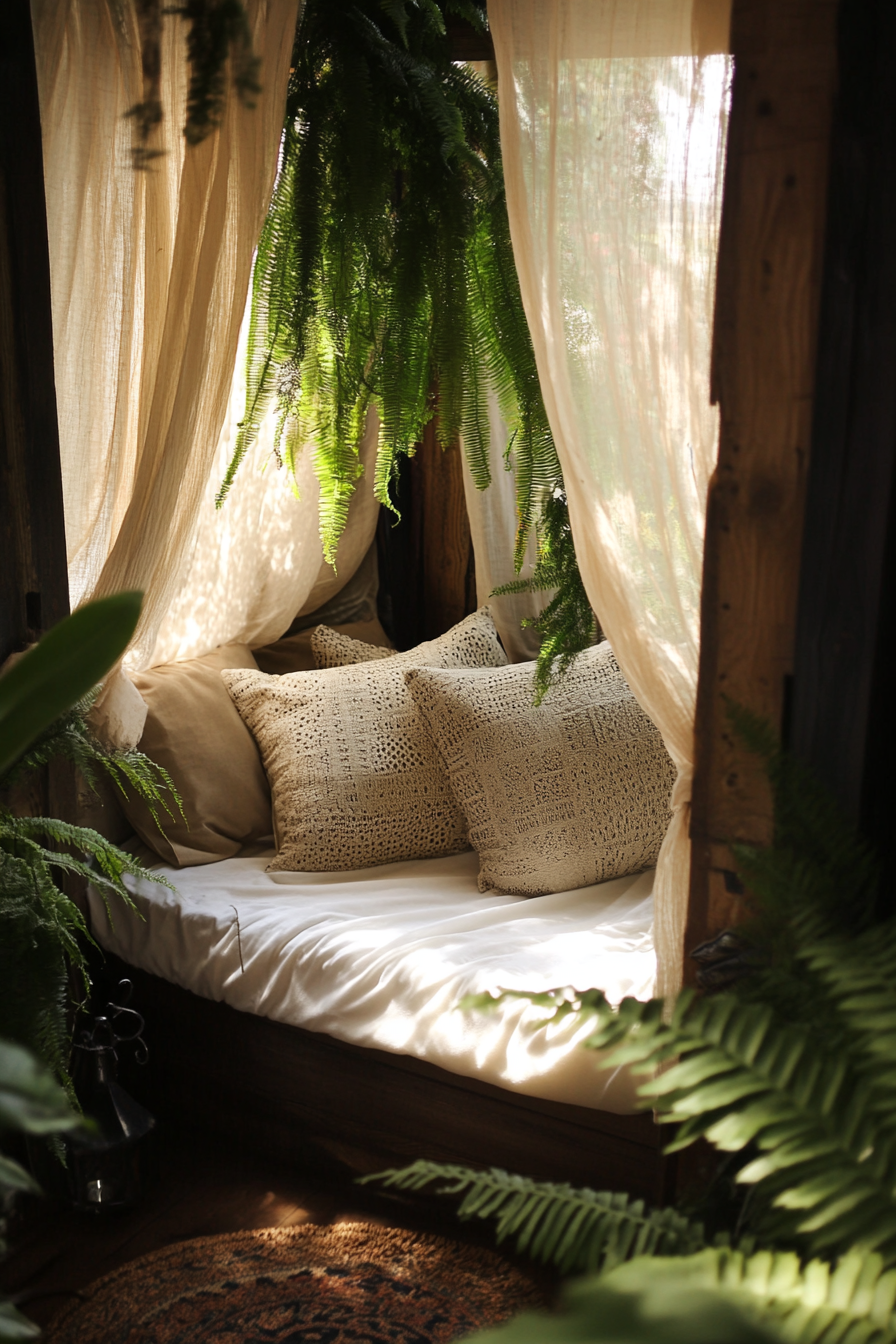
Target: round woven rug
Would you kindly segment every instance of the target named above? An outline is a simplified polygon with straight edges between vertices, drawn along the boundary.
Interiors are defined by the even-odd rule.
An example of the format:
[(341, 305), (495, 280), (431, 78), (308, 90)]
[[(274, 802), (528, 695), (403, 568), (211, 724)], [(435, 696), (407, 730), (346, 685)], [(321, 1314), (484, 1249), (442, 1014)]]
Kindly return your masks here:
[(135, 1260), (94, 1283), (49, 1328), (44, 1344), (308, 1344), (445, 1344), (505, 1320), (524, 1309), (545, 1304), (539, 1290), (524, 1275), (491, 1252), (429, 1235), (359, 1224), (340, 1224), (330, 1227), (305, 1226), (206, 1237), (180, 1243)]

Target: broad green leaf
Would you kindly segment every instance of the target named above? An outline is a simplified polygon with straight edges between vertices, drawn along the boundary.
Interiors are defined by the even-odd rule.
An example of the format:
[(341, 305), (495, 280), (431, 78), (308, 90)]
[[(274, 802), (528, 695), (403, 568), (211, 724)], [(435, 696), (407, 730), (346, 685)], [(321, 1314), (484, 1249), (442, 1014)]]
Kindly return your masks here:
[(0, 775), (6, 772), (45, 728), (92, 689), (125, 651), (137, 625), (142, 602), (142, 593), (127, 592), (89, 603), (59, 623), (0, 678)]
[(0, 1040), (0, 1127), (37, 1134), (49, 1134), (73, 1129), (83, 1125), (84, 1121), (72, 1108), (63, 1089), (46, 1069), (25, 1049), (8, 1041)]

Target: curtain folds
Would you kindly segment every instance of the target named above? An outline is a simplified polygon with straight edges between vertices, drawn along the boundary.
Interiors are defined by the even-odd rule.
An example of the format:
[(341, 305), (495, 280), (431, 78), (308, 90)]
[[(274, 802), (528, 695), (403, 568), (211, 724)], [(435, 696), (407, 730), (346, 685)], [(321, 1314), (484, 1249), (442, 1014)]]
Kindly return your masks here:
[[(246, 0), (255, 49), (261, 60), (263, 91), (251, 110), (230, 96), (220, 130), (189, 151), (181, 134), (186, 100), (185, 20), (171, 13), (163, 21), (161, 96), (166, 115), (158, 136), (163, 153), (141, 172), (131, 166), (132, 124), (125, 113), (144, 97), (136, 6), (112, 0), (34, 0), (32, 8), (43, 126), (57, 389), (72, 603), (132, 587), (145, 591), (144, 610), (127, 664), (139, 669), (157, 660), (157, 633), (182, 588), (228, 405), (253, 256), (269, 201), (276, 169), (298, 0)], [(175, 635), (168, 616), (164, 652), (186, 645), (197, 653), (239, 633), (216, 618), (232, 597), (218, 592), (213, 621), (207, 621), (199, 592), (190, 595), (192, 628)], [(256, 532), (224, 537), (230, 549), (259, 544)], [(233, 605), (244, 627), (246, 602), (237, 594)], [(226, 579), (238, 588), (243, 574), (233, 565)]]
[(501, 450), (509, 436), (495, 394), (489, 392), (488, 403), (491, 450), (491, 484), (483, 491), (476, 489), (466, 457), (462, 452), (464, 491), (474, 553), (477, 603), (490, 606), (503, 646), (511, 662), (531, 661), (537, 657), (540, 641), (536, 631), (520, 626), (523, 619), (537, 616), (553, 596), (552, 592), (522, 593), (492, 597), (493, 590), (519, 579), (531, 577), (536, 561), (535, 535), (530, 535), (520, 575), (514, 569), (514, 551), (517, 527), (515, 471), (503, 469)]
[(545, 401), (566, 482), (574, 540), (587, 592), (635, 695), (660, 729), (678, 770), (670, 827), (661, 851), (655, 887), (658, 993), (673, 994), (680, 987), (689, 874), (688, 828), (699, 635), (699, 609), (706, 494), (717, 451), (718, 421), (709, 396), (710, 347), (730, 72), (727, 0), (489, 0), (489, 16), (497, 54), (502, 145), (512, 240)]

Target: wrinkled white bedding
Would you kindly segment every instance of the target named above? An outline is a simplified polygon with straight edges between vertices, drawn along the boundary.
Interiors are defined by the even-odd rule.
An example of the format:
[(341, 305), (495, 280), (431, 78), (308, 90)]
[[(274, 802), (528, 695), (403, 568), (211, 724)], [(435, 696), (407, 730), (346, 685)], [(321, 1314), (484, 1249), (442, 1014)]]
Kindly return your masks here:
[(111, 924), (96, 892), (90, 891), (92, 927), (100, 944), (126, 961), (213, 1000), (356, 1044), (416, 1056), (454, 1072), (533, 1096), (625, 1113), (633, 1109), (633, 1081), (625, 1074), (597, 1067), (596, 1055), (579, 1047), (589, 1028), (569, 1023), (533, 1030), (545, 1013), (519, 1001), (491, 1014), (460, 1012), (455, 1006), (466, 993), (503, 988), (601, 987), (614, 1002), (628, 994), (645, 999), (652, 991), (656, 968), (651, 927), (653, 871), (574, 891), (526, 899), (477, 891), (477, 854), (401, 862), (350, 873), (265, 873), (270, 850), (181, 871), (154, 865), (177, 888), (177, 892), (145, 882), (130, 884), (142, 919), (117, 907)]

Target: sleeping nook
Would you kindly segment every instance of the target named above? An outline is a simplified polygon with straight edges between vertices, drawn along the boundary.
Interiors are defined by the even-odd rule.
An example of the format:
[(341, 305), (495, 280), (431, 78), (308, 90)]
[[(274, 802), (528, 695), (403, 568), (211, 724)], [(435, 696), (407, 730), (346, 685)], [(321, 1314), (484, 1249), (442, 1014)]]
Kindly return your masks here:
[[(14, 1165), (2, 1291), (57, 1344), (294, 1339), (445, 1341), (469, 1337), (527, 1310), (556, 1308), (561, 1278), (642, 1254), (690, 1255), (730, 1226), (799, 1257), (890, 1253), (865, 1205), (841, 1228), (875, 1138), (856, 1156), (830, 1117), (807, 1144), (834, 1184), (784, 1187), (782, 1147), (756, 1097), (768, 1096), (795, 1149), (809, 1129), (774, 1060), (825, 1055), (857, 997), (843, 967), (889, 956), (892, 775), (896, 408), (896, 20), (884, 0), (354, 0), (4, 0), (0, 29), (0, 1052), (0, 1143)], [(843, 1091), (889, 1113), (857, 1035), (848, 1080), (832, 1055), (825, 1117)], [(756, 1208), (811, 1208), (815, 1222), (763, 1220)], [(759, 1183), (753, 1205), (736, 1206), (735, 1181)]]

